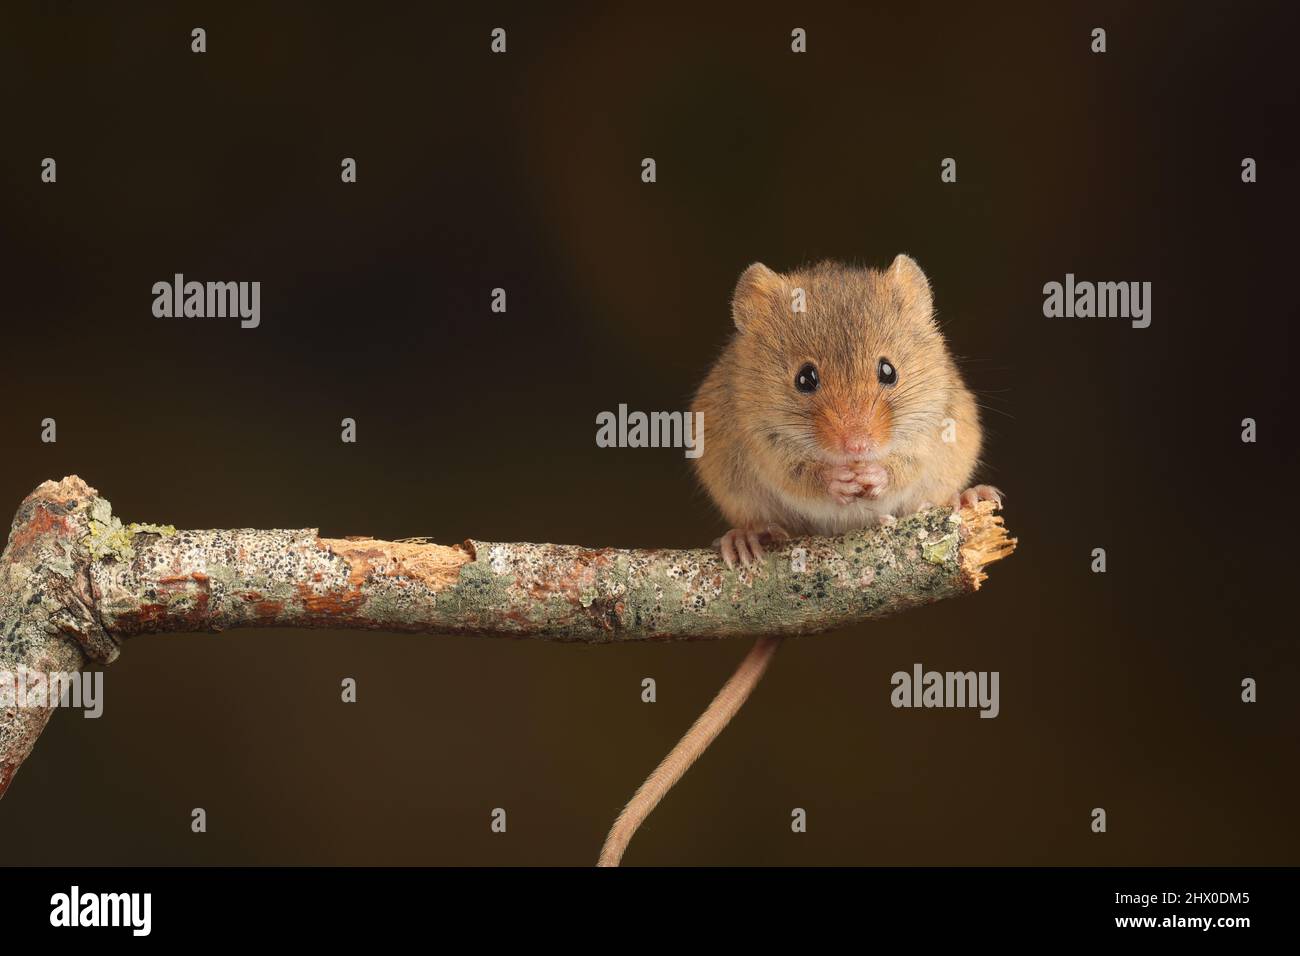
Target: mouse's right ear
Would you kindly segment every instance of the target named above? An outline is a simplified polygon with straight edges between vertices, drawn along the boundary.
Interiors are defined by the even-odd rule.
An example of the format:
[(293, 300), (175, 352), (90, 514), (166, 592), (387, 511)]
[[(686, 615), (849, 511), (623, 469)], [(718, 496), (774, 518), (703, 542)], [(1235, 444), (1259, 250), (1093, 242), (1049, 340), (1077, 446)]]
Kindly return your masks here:
[(733, 322), (742, 332), (757, 315), (771, 313), (783, 292), (785, 284), (781, 276), (760, 262), (754, 262), (742, 273), (733, 294), (732, 305)]
[(908, 255), (899, 253), (887, 271), (888, 278), (903, 292), (905, 301), (921, 310), (927, 318), (933, 318), (933, 299), (931, 287), (928, 279), (918, 263)]

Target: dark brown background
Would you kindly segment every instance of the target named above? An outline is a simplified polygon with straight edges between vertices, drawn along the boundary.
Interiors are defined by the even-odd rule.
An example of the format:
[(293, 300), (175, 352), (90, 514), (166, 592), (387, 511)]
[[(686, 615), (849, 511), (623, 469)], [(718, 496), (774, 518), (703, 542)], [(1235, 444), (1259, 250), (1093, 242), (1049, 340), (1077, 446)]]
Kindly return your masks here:
[[(14, 507), (42, 479), (80, 473), (125, 517), (193, 527), (320, 527), (326, 533), (694, 547), (722, 530), (679, 451), (596, 449), (598, 410), (683, 408), (729, 330), (728, 295), (738, 272), (755, 258), (781, 269), (827, 255), (882, 266), (906, 250), (929, 272), (952, 344), (988, 406), (987, 479), (1003, 487), (1020, 548), (980, 594), (868, 627), (787, 643), (753, 702), (647, 823), (626, 859), (635, 864), (1271, 864), (1300, 862), (1296, 750), (1294, 321), (1296, 192), (1294, 35), (1278, 6), (1227, 3), (1130, 10), (1120, 5), (899, 11), (899, 5), (572, 8), (569, 12), (338, 12), (283, 5), (83, 15), (75, 5), (6, 5), (0, 38), (3, 315), (0, 501)], [(739, 642), (593, 648), (502, 640), (317, 632), (251, 632), (137, 638), (107, 673), (104, 718), (58, 713), (0, 809), (0, 859), (7, 863), (283, 863), (590, 864), (617, 809), (720, 686), (746, 648)], [(1002, 715), (891, 709), (889, 675), (918, 661), (930, 668), (1000, 670)], [(150, 285), (179, 271), (193, 278), (263, 282), (262, 326), (152, 318)], [(1043, 318), (1041, 286), (1065, 276), (1153, 282), (1153, 324)], [(488, 31), (508, 27), (509, 54), (488, 54)], [(341, 157), (358, 158), (360, 183), (339, 184)], [(342, 677), (359, 679), (360, 704), (338, 702)], [(810, 53), (789, 53), (791, 27), (809, 30)], [(1110, 52), (1089, 53), (1089, 30), (1108, 28)], [(207, 28), (209, 53), (189, 53), (189, 29)], [(38, 182), (42, 157), (58, 159), (58, 185)], [(1240, 183), (1241, 157), (1258, 159), (1260, 183)], [(343, 416), (359, 420), (359, 444), (338, 441)], [(1259, 680), (1259, 704), (1239, 702), (1242, 677)], [(508, 288), (508, 314), (489, 312), (489, 290)], [(939, 183), (944, 156), (958, 158), (959, 184)], [(1092, 548), (1108, 549), (1110, 573), (1089, 573)], [(658, 159), (658, 184), (639, 182), (641, 157)], [(1243, 416), (1259, 420), (1258, 444), (1238, 441)], [(490, 810), (508, 810), (508, 835), (489, 833)], [(658, 679), (659, 703), (640, 703), (642, 677)], [(809, 810), (808, 834), (789, 831), (793, 806)], [(43, 417), (58, 419), (58, 444), (39, 443)], [(1089, 832), (1094, 806), (1108, 809), (1109, 833)], [(209, 811), (207, 835), (189, 831), (194, 806)]]

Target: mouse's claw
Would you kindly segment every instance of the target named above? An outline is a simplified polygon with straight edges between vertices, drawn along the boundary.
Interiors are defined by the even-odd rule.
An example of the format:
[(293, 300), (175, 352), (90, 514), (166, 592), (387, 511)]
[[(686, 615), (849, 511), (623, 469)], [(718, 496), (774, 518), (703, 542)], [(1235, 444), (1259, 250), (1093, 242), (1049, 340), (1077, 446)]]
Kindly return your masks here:
[(981, 501), (994, 501), (999, 509), (1003, 505), (1003, 493), (995, 487), (990, 485), (975, 485), (958, 494), (953, 495), (949, 502), (950, 506), (955, 509), (959, 509), (963, 507), (971, 507)]
[(762, 529), (731, 529), (713, 544), (719, 548), (723, 560), (729, 569), (734, 569), (738, 560), (742, 566), (747, 567), (760, 562), (766, 558), (764, 543), (768, 544), (789, 539), (788, 533), (778, 525), (770, 524)]

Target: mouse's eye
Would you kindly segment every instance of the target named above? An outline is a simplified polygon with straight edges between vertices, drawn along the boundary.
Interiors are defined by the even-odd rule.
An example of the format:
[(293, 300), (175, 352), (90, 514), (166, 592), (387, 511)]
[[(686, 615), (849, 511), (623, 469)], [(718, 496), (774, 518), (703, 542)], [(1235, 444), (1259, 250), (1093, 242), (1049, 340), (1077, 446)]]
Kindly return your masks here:
[(886, 358), (881, 358), (878, 365), (878, 379), (881, 384), (888, 386), (896, 383), (898, 377), (896, 367)]
[(818, 373), (814, 365), (807, 363), (800, 368), (795, 378), (795, 388), (802, 393), (811, 393), (816, 391), (820, 385)]

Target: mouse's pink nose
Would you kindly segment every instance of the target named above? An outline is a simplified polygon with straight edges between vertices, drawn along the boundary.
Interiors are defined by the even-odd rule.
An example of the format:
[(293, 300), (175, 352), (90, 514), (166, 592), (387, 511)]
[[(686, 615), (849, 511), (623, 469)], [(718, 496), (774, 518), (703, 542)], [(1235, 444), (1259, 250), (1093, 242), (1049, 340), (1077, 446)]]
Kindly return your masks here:
[(865, 435), (858, 434), (846, 436), (842, 439), (842, 448), (845, 453), (851, 455), (859, 455), (867, 453), (872, 448), (872, 441)]

